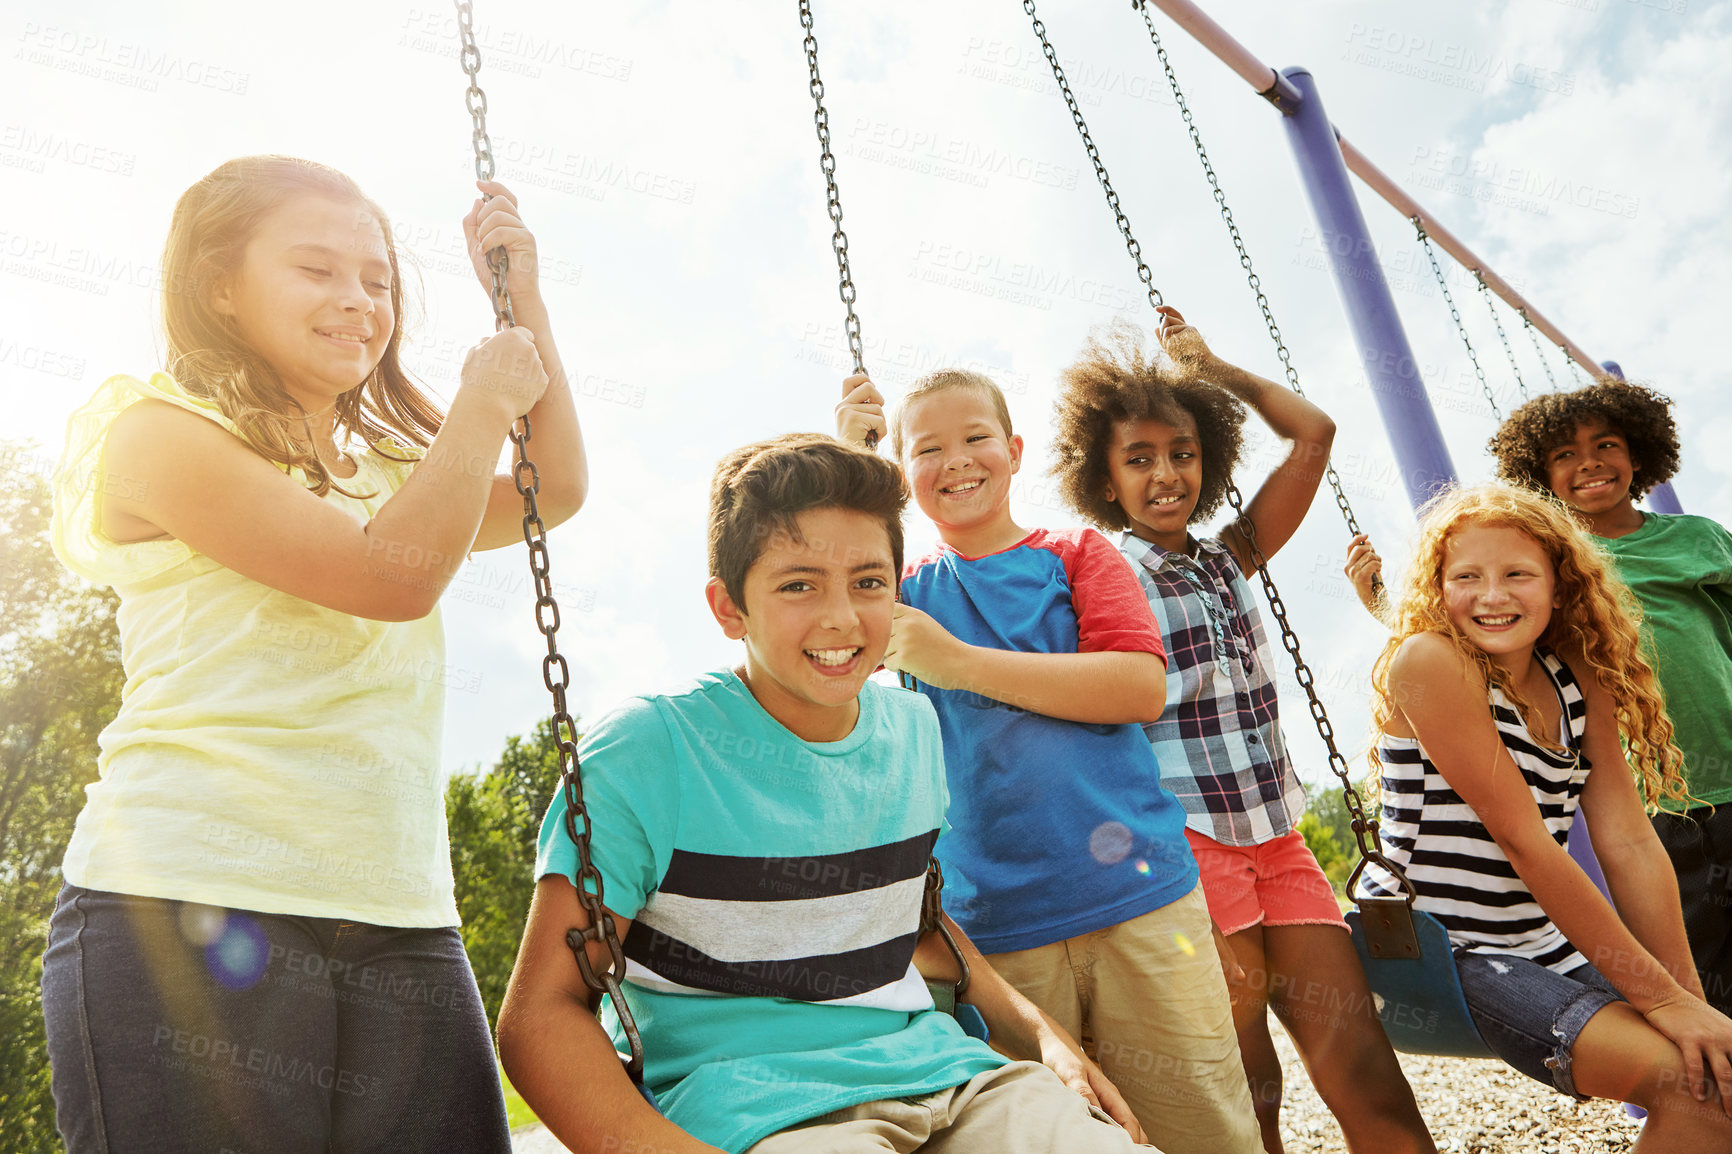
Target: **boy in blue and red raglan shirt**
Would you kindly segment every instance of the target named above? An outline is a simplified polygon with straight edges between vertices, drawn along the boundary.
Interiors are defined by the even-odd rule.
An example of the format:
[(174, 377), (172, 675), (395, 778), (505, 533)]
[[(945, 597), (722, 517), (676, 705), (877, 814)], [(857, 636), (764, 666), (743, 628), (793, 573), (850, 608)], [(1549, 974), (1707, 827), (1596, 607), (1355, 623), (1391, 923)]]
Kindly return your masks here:
[[(938, 845), (947, 909), (1004, 978), (1074, 1035), (1093, 1037), (1096, 1059), (1126, 1098), (1151, 1141), (1169, 1154), (1258, 1154), (1262, 1147), (1233, 1027), (1228, 992), (1178, 801), (1161, 786), (1159, 766), (1140, 725), (1162, 713), (1166, 679), (1161, 634), (1135, 576), (1111, 543), (1096, 530), (1024, 530), (1010, 517), (1010, 486), (1023, 454), (1000, 389), (979, 373), (945, 369), (915, 383), (888, 432), (918, 505), (940, 530), (940, 547), (905, 566), (886, 663), (931, 699), (940, 721), (951, 798), (950, 829)], [(837, 413), (840, 436), (858, 443), (885, 429), (881, 396), (864, 376), (848, 379)]]

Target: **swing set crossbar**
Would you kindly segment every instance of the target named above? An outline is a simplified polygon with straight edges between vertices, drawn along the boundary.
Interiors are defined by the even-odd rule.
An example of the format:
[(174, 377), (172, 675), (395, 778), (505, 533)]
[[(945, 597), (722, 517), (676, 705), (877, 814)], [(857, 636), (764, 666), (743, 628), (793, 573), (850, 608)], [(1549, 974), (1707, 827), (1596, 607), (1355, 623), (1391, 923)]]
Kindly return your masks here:
[[(1337, 128), (1335, 134), (1347, 169), (1406, 219), (1417, 218), (1433, 242), (1461, 265), (1482, 275), (1490, 291), (1531, 322), (1532, 326), (1595, 378), (1605, 373), (1597, 361), (1513, 287), (1444, 224), (1351, 143)], [(1286, 115), (1290, 115), (1304, 99), (1300, 91), (1285, 77), (1256, 56), (1191, 0), (1143, 0), (1161, 11)]]

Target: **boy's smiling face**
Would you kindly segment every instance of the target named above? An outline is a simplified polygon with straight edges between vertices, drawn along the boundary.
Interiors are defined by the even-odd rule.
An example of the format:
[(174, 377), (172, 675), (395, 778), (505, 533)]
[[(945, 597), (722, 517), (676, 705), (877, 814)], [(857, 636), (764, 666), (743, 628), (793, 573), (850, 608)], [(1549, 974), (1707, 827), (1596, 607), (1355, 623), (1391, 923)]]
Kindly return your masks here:
[(745, 642), (747, 655), (742, 677), (761, 706), (798, 737), (813, 742), (837, 741), (851, 733), (858, 716), (858, 695), (866, 678), (880, 665), (889, 640), (897, 580), (887, 526), (878, 517), (848, 508), (819, 508), (797, 515), (799, 541), (780, 528), (771, 534), (743, 581), (744, 607), (735, 603), (718, 577), (710, 579), (706, 592), (713, 612), (727, 637)]
[(1551, 448), (1546, 457), (1548, 486), (1559, 499), (1577, 511), (1591, 516), (1611, 511), (1630, 501), (1630, 491), (1634, 473), (1641, 465), (1630, 457), (1627, 440), (1621, 432), (1600, 418), (1577, 424), (1572, 440)]
[(1191, 415), (1181, 411), (1178, 425), (1150, 418), (1115, 421), (1107, 448), (1108, 482), (1105, 498), (1119, 505), (1129, 519), (1133, 535), (1171, 552), (1186, 550), (1189, 521), (1197, 505), (1203, 484), (1202, 450), (1196, 423)]
[(974, 388), (956, 387), (921, 396), (909, 402), (903, 416), (905, 458), (902, 463), (915, 501), (948, 542), (954, 534), (976, 534), (993, 529), (1001, 518), (1007, 521), (1011, 479), (1019, 469), (1023, 445), (1021, 437), (1007, 434), (990, 399)]

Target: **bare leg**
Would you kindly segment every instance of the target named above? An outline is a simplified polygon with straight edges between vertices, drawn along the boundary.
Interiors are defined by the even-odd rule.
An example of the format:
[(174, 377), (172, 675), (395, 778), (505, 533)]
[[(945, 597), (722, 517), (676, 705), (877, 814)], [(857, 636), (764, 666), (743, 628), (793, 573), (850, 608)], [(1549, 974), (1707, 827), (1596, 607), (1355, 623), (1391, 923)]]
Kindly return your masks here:
[(1236, 959), (1245, 971), (1245, 982), (1229, 986), (1234, 1024), (1263, 1144), (1267, 1154), (1284, 1154), (1279, 1122), (1283, 1085), (1282, 1067), (1267, 1025), (1268, 986), (1262, 926), (1256, 925), (1230, 935), (1227, 939)]
[(1289, 925), (1262, 929), (1270, 974), (1268, 999), (1302, 1055), (1315, 1088), (1340, 1124), (1349, 1150), (1357, 1154), (1435, 1154), (1436, 1148), (1378, 1017), (1361, 965), (1347, 932), (1335, 925)]
[(1612, 1003), (1593, 1015), (1579, 1035), (1572, 1052), (1572, 1069), (1576, 1088), (1586, 1095), (1636, 1103), (1650, 1112), (1635, 1149), (1646, 1154), (1697, 1154), (1732, 1151), (1732, 1123), (1711, 1083), (1707, 1102), (1697, 1102), (1689, 1090), (1682, 1057), (1676, 1046), (1626, 1003)]

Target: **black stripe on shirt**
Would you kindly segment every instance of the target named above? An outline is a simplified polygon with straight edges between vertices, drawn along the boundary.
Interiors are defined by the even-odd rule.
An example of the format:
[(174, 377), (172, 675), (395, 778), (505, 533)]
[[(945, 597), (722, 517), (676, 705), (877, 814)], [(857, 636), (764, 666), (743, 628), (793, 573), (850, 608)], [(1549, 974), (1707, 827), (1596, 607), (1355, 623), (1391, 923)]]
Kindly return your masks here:
[(822, 1002), (857, 996), (896, 982), (907, 973), (919, 934), (909, 933), (854, 951), (800, 958), (727, 963), (718, 960), (677, 939), (634, 922), (623, 945), (626, 956), (672, 982), (697, 989), (736, 996), (779, 997), (808, 1002)]
[(718, 901), (780, 901), (831, 897), (884, 887), (924, 875), (937, 837), (936, 829), (897, 842), (835, 854), (798, 857), (756, 857), (710, 854), (674, 849), (667, 871), (657, 887), (659, 892)]

